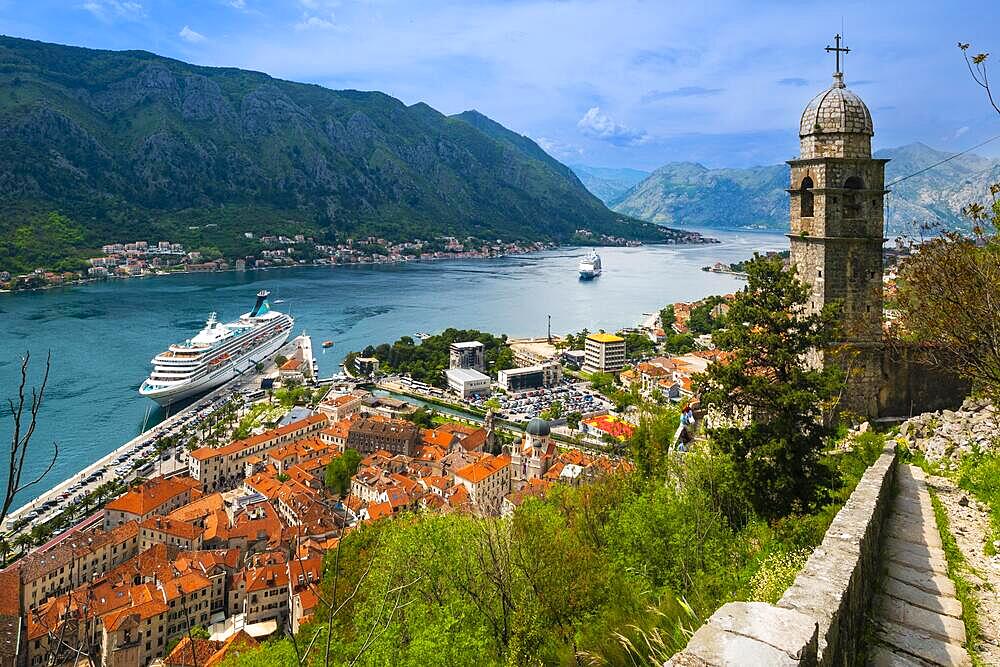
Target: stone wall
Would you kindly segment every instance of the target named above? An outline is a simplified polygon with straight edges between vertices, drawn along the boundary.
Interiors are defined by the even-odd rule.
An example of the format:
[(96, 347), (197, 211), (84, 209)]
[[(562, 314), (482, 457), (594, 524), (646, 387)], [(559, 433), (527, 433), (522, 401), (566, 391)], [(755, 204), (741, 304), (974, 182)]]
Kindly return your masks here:
[(665, 667), (701, 667), (731, 665), (853, 665), (864, 638), (864, 620), (877, 579), (881, 534), (891, 501), (896, 464), (893, 448), (889, 445), (876, 463), (867, 470), (848, 501), (834, 519), (821, 544), (816, 548), (791, 586), (777, 604), (735, 602), (724, 605), (694, 634), (685, 649), (671, 658)]
[(905, 418), (927, 412), (945, 409), (957, 409), (970, 390), (969, 384), (952, 373), (948, 373), (922, 362), (919, 350), (903, 346), (886, 347), (882, 356), (882, 376), (878, 412), (879, 417)]

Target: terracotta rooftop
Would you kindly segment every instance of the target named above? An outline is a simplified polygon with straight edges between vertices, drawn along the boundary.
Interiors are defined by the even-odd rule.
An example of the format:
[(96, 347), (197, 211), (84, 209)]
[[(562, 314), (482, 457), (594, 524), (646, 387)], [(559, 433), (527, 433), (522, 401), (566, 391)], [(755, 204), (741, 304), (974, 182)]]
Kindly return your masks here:
[(201, 639), (193, 639), (194, 648), (192, 652), (191, 640), (185, 635), (170, 654), (164, 660), (165, 667), (215, 667), (231, 656), (235, 656), (246, 650), (256, 647), (260, 644), (244, 631), (240, 630), (224, 641), (220, 641)]
[(185, 476), (164, 478), (156, 478), (143, 482), (124, 494), (106, 504), (104, 509), (128, 513), (141, 517), (154, 512), (159, 508), (177, 497), (186, 493), (190, 493), (201, 486), (197, 481)]
[(280, 368), (281, 371), (296, 371), (302, 366), (302, 362), (299, 358), (294, 357), (287, 360)]
[(203, 520), (208, 516), (219, 510), (224, 509), (224, 500), (221, 493), (213, 493), (197, 499), (172, 511), (168, 515), (170, 518), (182, 521), (196, 521)]
[(205, 447), (194, 450), (190, 455), (197, 460), (204, 460), (215, 457), (220, 457), (234, 454), (279, 438), (284, 435), (327, 421), (327, 416), (322, 414), (315, 414), (306, 418), (266, 432), (241, 440), (235, 441), (225, 446), (217, 448)]
[(478, 461), (454, 471), (455, 478), (460, 477), (474, 484), (480, 482), (507, 467), (510, 463), (510, 457), (507, 455), (484, 457)]
[(282, 564), (265, 565), (257, 567), (251, 568), (245, 571), (247, 593), (276, 588), (287, 588), (288, 584), (288, 576), (286, 565)]
[(151, 516), (142, 522), (139, 526), (143, 529), (157, 532), (187, 540), (195, 540), (201, 535), (202, 529), (190, 523), (164, 516)]

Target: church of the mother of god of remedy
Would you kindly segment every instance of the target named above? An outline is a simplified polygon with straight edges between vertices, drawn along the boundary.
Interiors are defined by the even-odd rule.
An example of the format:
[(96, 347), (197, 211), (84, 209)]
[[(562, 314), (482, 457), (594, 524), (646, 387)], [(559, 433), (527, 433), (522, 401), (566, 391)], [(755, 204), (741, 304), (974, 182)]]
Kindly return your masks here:
[(864, 417), (899, 417), (946, 407), (964, 393), (954, 377), (948, 377), (920, 363), (917, 349), (885, 344), (883, 306), (883, 246), (885, 240), (885, 166), (888, 160), (873, 158), (871, 148), (874, 126), (871, 114), (862, 99), (847, 87), (841, 67), (841, 54), (849, 52), (837, 34), (834, 46), (826, 48), (837, 56), (832, 85), (814, 97), (803, 111), (799, 124), (800, 156), (790, 164), (790, 255), (799, 279), (811, 289), (807, 309), (814, 313), (833, 302), (840, 308), (839, 342), (820, 356), (845, 368), (847, 386), (839, 408)]

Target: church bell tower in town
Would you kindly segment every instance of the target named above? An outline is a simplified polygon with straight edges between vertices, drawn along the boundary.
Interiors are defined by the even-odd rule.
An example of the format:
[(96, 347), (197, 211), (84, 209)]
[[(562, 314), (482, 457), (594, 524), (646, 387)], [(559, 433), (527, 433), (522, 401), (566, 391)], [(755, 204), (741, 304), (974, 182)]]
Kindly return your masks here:
[(847, 373), (847, 386), (841, 408), (867, 417), (878, 413), (883, 335), (883, 267), (885, 171), (886, 160), (871, 158), (871, 138), (874, 134), (871, 114), (862, 100), (845, 86), (840, 55), (848, 51), (837, 34), (835, 45), (826, 49), (836, 54), (836, 68), (831, 86), (810, 100), (800, 119), (800, 158), (791, 161), (790, 238), (791, 262), (796, 267), (798, 278), (810, 288), (808, 311), (817, 313), (825, 304), (836, 303), (840, 309), (840, 340), (835, 352), (825, 352), (826, 363), (839, 363)]

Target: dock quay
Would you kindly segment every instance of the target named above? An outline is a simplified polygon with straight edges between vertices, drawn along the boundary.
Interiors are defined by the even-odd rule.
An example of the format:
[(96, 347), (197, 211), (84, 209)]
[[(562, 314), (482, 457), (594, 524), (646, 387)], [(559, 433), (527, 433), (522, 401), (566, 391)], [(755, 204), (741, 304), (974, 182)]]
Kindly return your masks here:
[[(138, 462), (156, 453), (151, 448), (160, 437), (175, 434), (197, 418), (206, 416), (226, 403), (231, 396), (246, 387), (259, 387), (261, 379), (274, 376), (278, 373), (272, 361), (259, 372), (245, 373), (218, 387), (84, 468), (10, 513), (5, 519), (2, 529), (6, 534), (23, 519), (29, 520), (24, 528), (30, 530), (33, 525), (43, 524), (59, 515), (74, 498), (83, 498), (91, 494), (102, 484), (115, 480), (129, 482), (140, 475)], [(157, 456), (153, 463), (157, 475), (167, 476), (184, 472), (187, 468), (187, 451), (170, 451), (167, 459)], [(290, 356), (302, 350), (312, 359), (311, 339), (303, 334), (288, 341), (275, 355)], [(129, 470), (124, 476), (116, 473), (116, 466), (129, 465)]]

